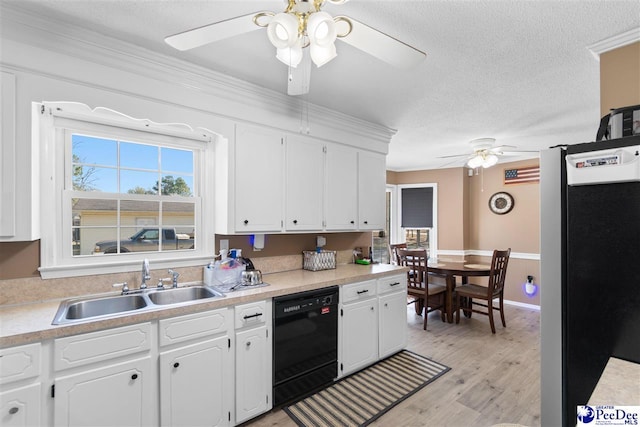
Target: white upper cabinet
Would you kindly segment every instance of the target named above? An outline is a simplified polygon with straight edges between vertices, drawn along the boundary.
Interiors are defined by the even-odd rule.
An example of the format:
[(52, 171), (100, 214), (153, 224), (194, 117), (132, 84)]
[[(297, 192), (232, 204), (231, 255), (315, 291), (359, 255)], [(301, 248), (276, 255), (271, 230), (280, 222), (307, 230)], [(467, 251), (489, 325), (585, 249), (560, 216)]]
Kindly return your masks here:
[(266, 128), (242, 126), (237, 126), (235, 146), (235, 232), (278, 232), (282, 229), (283, 189), (283, 138), (281, 133)]
[(385, 156), (380, 154), (369, 152), (360, 151), (358, 154), (358, 215), (359, 221), (358, 228), (361, 230), (380, 230), (385, 228), (386, 215), (385, 211), (386, 173), (386, 161)]
[(229, 234), (375, 230), (385, 227), (385, 197), (386, 175), (384, 154), (361, 150), (354, 147), (322, 141), (305, 135), (291, 134), (272, 129), (241, 124), (236, 126), (235, 141), (221, 141), (216, 149), (216, 234)]
[(358, 151), (353, 148), (335, 144), (328, 144), (326, 156), (325, 217), (327, 230), (357, 230), (357, 201), (358, 193), (357, 180), (358, 176), (357, 167)]
[[(0, 226), (0, 242), (19, 241), (34, 241), (41, 237), (40, 233), (39, 176), (40, 171), (39, 150), (36, 138), (29, 138), (30, 132), (38, 133), (38, 126), (17, 128), (17, 98), (21, 93), (17, 91), (15, 74), (3, 71), (0, 74)], [(37, 110), (32, 106), (32, 113), (37, 116)]]
[(324, 170), (324, 144), (311, 138), (296, 135), (287, 137), (286, 144), (286, 192), (285, 231), (306, 231), (323, 230), (323, 184)]

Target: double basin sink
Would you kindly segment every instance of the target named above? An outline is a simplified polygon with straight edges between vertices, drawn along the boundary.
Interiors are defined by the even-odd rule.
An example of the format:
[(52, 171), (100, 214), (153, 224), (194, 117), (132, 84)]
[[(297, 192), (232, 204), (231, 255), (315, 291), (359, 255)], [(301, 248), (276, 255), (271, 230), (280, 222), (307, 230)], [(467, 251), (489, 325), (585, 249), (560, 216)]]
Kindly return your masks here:
[(60, 305), (52, 324), (58, 325), (94, 319), (111, 317), (126, 313), (138, 312), (163, 306), (187, 304), (186, 303), (224, 297), (224, 294), (208, 286), (191, 286), (187, 287), (162, 289), (152, 289), (125, 294), (100, 297), (71, 299), (63, 301)]

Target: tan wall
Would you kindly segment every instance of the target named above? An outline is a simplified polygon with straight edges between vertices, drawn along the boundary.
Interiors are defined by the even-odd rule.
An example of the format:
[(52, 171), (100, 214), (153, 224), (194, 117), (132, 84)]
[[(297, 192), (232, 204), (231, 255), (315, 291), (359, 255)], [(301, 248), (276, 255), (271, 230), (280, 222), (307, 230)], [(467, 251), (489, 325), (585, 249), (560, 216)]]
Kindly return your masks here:
[[(481, 170), (478, 174), (469, 178), (469, 196), (470, 218), (468, 231), (469, 239), (469, 245), (466, 249), (488, 250), (511, 247), (514, 252), (539, 253), (540, 220), (539, 207), (539, 183), (504, 185), (503, 178), (504, 170), (538, 165), (538, 159), (526, 161), (499, 164), (491, 168)], [(488, 203), (490, 196), (499, 191), (506, 191), (514, 197), (514, 207), (512, 211), (503, 215), (498, 215), (491, 212)]]
[(609, 113), (610, 109), (636, 105), (640, 105), (640, 41), (605, 53), (600, 55), (600, 81), (601, 115), (603, 116)]
[(32, 242), (0, 242), (0, 280), (21, 278), (26, 277), (39, 277), (38, 269), (40, 265), (40, 240)]
[[(538, 165), (538, 159), (524, 161), (503, 163), (488, 169), (479, 169), (477, 175), (469, 176), (467, 168), (458, 168), (403, 172), (387, 172), (388, 184), (438, 183), (438, 250), (489, 251), (511, 247), (512, 252), (520, 252), (537, 259), (539, 252), (540, 217), (539, 210), (539, 183), (503, 185), (504, 169)], [(512, 257), (509, 264), (505, 294), (506, 299), (530, 304), (539, 305), (539, 295), (530, 298), (524, 294), (522, 287), (528, 275), (533, 275), (535, 284), (540, 275), (539, 260)], [(504, 215), (496, 215), (489, 210), (488, 201), (491, 195), (499, 191), (507, 191), (514, 197), (515, 203), (512, 211)], [(466, 256), (468, 262), (490, 263), (490, 257), (478, 256)]]
[[(491, 168), (481, 170), (478, 174), (469, 178), (469, 218), (468, 237), (469, 245), (465, 249), (488, 251), (511, 247), (512, 251), (537, 256), (540, 252), (540, 218), (539, 183), (503, 185), (504, 169), (538, 165), (538, 159), (524, 161), (499, 164)], [(505, 299), (536, 305), (540, 304), (539, 293), (532, 298), (525, 295), (522, 288), (528, 275), (534, 276), (534, 283), (538, 283), (540, 275), (540, 260), (522, 259), (511, 257), (509, 263), (505, 289)], [(488, 205), (489, 198), (497, 191), (506, 191), (514, 197), (514, 206), (511, 212), (503, 215), (498, 215), (491, 212)], [(471, 257), (474, 262), (490, 263), (490, 257)]]
[(449, 168), (444, 169), (402, 172), (395, 172), (387, 175), (394, 181), (388, 181), (389, 184), (437, 183), (438, 201), (438, 250), (465, 250), (466, 237), (464, 231), (467, 220), (468, 209), (466, 205), (467, 201), (465, 196), (467, 181), (466, 168)]
[(253, 251), (249, 236), (225, 235), (215, 235), (215, 242), (216, 248), (220, 248), (220, 239), (229, 239), (229, 248), (242, 249), (242, 256), (250, 258), (257, 258), (292, 255), (301, 255), (303, 250), (314, 250), (316, 246), (316, 236), (324, 236), (326, 240), (325, 250), (330, 250), (341, 251), (352, 250), (357, 247), (363, 248), (365, 255), (372, 242), (372, 232), (334, 233), (325, 233), (319, 232), (317, 233), (307, 234), (265, 235), (265, 248), (261, 251)]

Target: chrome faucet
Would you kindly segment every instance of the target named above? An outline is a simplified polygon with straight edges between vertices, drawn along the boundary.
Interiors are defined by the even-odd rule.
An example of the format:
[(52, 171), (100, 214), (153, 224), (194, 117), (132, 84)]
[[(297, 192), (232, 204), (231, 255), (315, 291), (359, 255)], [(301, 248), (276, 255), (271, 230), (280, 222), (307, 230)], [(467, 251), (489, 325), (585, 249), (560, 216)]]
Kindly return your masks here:
[(178, 286), (178, 277), (180, 274), (170, 269), (168, 272), (168, 273), (172, 275), (172, 286), (173, 288), (177, 288)]
[(147, 287), (147, 280), (151, 279), (149, 267), (149, 263), (148, 259), (144, 259), (143, 262), (141, 275), (142, 273), (142, 278), (141, 282), (140, 289), (146, 289)]

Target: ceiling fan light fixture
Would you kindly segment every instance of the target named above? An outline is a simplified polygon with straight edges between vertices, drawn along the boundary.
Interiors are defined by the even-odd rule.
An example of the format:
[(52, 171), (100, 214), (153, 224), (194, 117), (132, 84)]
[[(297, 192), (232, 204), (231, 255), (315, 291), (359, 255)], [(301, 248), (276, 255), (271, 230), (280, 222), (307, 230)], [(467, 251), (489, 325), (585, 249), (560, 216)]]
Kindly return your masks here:
[(299, 65), (301, 61), (303, 56), (302, 47), (297, 42), (294, 46), (282, 49), (277, 49), (277, 59), (289, 66), (295, 68)]
[(277, 49), (283, 49), (291, 47), (299, 40), (298, 24), (298, 20), (294, 15), (282, 12), (275, 15), (267, 27), (267, 34), (270, 41)]
[(482, 167), (484, 168), (488, 168), (498, 163), (498, 157), (494, 154), (489, 154), (483, 157)]
[(483, 165), (483, 157), (478, 154), (473, 157), (467, 161), (467, 167), (473, 169), (477, 168)]
[(307, 34), (312, 45), (313, 43), (321, 47), (326, 47), (333, 43), (337, 37), (337, 33), (336, 24), (331, 16), (325, 12), (317, 12), (309, 15), (307, 22)]
[(337, 55), (335, 44), (333, 43), (325, 47), (314, 44), (310, 44), (310, 55), (312, 60), (317, 67), (320, 67), (335, 58)]

